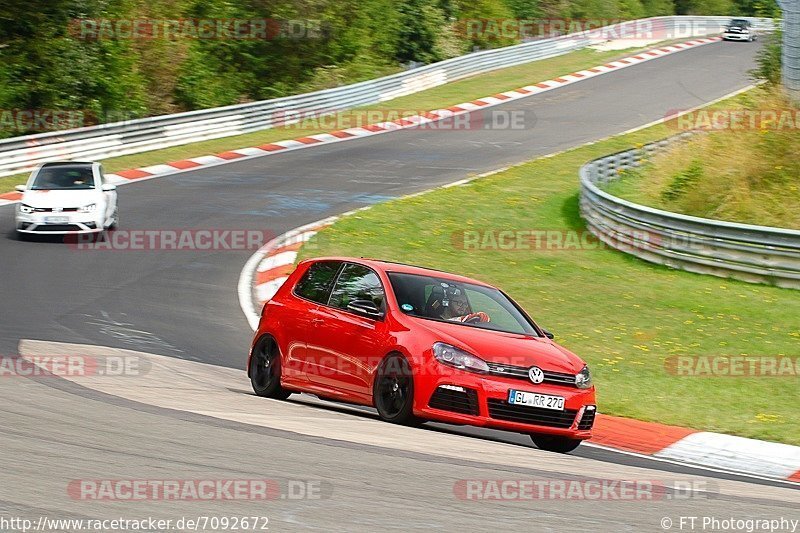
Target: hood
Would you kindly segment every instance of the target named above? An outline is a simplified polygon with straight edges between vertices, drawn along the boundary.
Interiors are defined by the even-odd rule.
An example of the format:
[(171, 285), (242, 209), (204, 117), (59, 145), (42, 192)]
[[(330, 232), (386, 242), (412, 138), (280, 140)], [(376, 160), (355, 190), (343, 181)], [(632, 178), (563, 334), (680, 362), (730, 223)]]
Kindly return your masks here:
[(443, 342), (456, 346), (484, 359), (485, 361), (524, 367), (537, 366), (546, 371), (572, 373), (578, 373), (585, 364), (579, 357), (546, 338), (529, 337), (524, 335), (487, 330), (459, 324), (409, 317), (417, 327), (422, 326)]
[(89, 189), (85, 190), (45, 190), (41, 191), (33, 190), (24, 191), (21, 202), (27, 205), (38, 208), (51, 208), (55, 207), (68, 208), (79, 208), (92, 203), (98, 203), (104, 200), (103, 193), (95, 189)]

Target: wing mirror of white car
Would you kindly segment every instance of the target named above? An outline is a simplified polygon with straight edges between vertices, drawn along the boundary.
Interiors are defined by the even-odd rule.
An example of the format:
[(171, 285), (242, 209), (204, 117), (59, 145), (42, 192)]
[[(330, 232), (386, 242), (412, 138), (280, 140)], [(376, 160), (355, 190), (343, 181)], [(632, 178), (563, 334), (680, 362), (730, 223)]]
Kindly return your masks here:
[(103, 184), (102, 187), (102, 191), (107, 192), (115, 191), (116, 190), (116, 186), (112, 184)]
[(24, 185), (16, 185), (15, 188), (16, 191), (21, 192), (25, 192), (26, 190), (26, 186)]

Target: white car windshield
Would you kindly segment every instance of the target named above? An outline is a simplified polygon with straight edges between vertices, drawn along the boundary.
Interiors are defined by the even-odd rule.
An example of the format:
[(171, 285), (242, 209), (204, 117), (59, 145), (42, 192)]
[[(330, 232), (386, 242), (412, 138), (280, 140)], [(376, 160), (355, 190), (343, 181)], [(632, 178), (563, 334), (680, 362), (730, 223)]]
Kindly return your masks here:
[(93, 189), (95, 184), (93, 175), (92, 168), (88, 166), (53, 166), (42, 168), (31, 186), (31, 190), (76, 190)]

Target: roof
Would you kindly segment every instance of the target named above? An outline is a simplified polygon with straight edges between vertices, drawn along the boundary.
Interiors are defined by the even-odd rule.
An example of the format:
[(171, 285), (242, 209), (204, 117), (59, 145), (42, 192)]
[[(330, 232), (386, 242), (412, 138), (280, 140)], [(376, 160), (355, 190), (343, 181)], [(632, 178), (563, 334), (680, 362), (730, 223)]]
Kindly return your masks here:
[(90, 166), (94, 164), (94, 162), (86, 161), (56, 161), (54, 162), (47, 162), (42, 164), (41, 167), (64, 166)]
[(368, 258), (360, 258), (340, 256), (334, 256), (332, 257), (321, 257), (308, 259), (308, 261), (319, 261), (323, 260), (332, 261), (344, 261), (358, 263), (368, 266), (376, 270), (388, 273), (392, 272), (436, 277), (459, 282), (491, 287), (489, 284), (475, 279), (435, 269), (378, 259)]

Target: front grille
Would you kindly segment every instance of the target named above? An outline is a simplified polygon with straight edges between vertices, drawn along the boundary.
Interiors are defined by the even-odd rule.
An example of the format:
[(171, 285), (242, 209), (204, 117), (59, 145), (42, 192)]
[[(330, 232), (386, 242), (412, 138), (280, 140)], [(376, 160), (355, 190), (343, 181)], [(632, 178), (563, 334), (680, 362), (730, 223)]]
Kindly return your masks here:
[[(34, 212), (48, 212), (46, 213), (54, 212), (53, 208), (34, 208)], [(55, 212), (77, 212), (79, 208), (62, 208)]]
[(439, 409), (463, 414), (474, 415), (478, 416), (478, 399), (476, 390), (466, 388), (462, 391), (439, 386), (431, 397), (428, 405), (432, 408)]
[(47, 232), (49, 231), (53, 232), (76, 231), (80, 231), (83, 229), (78, 226), (73, 224), (56, 225), (58, 224), (39, 224), (35, 229), (35, 231), (43, 232)]
[(578, 425), (578, 430), (590, 430), (593, 426), (594, 421), (596, 413), (596, 409), (593, 409), (585, 411)]
[[(528, 374), (529, 367), (524, 367), (509, 365), (487, 362), (491, 374), (501, 376), (530, 381)], [(576, 377), (572, 374), (548, 371), (543, 370), (544, 378), (544, 383), (566, 386), (575, 387), (575, 381)]]
[(489, 414), (491, 418), (513, 422), (532, 424), (543, 426), (559, 428), (567, 428), (571, 427), (576, 417), (577, 411), (573, 410), (568, 410), (560, 411), (510, 404), (503, 400), (493, 399), (487, 399)]

